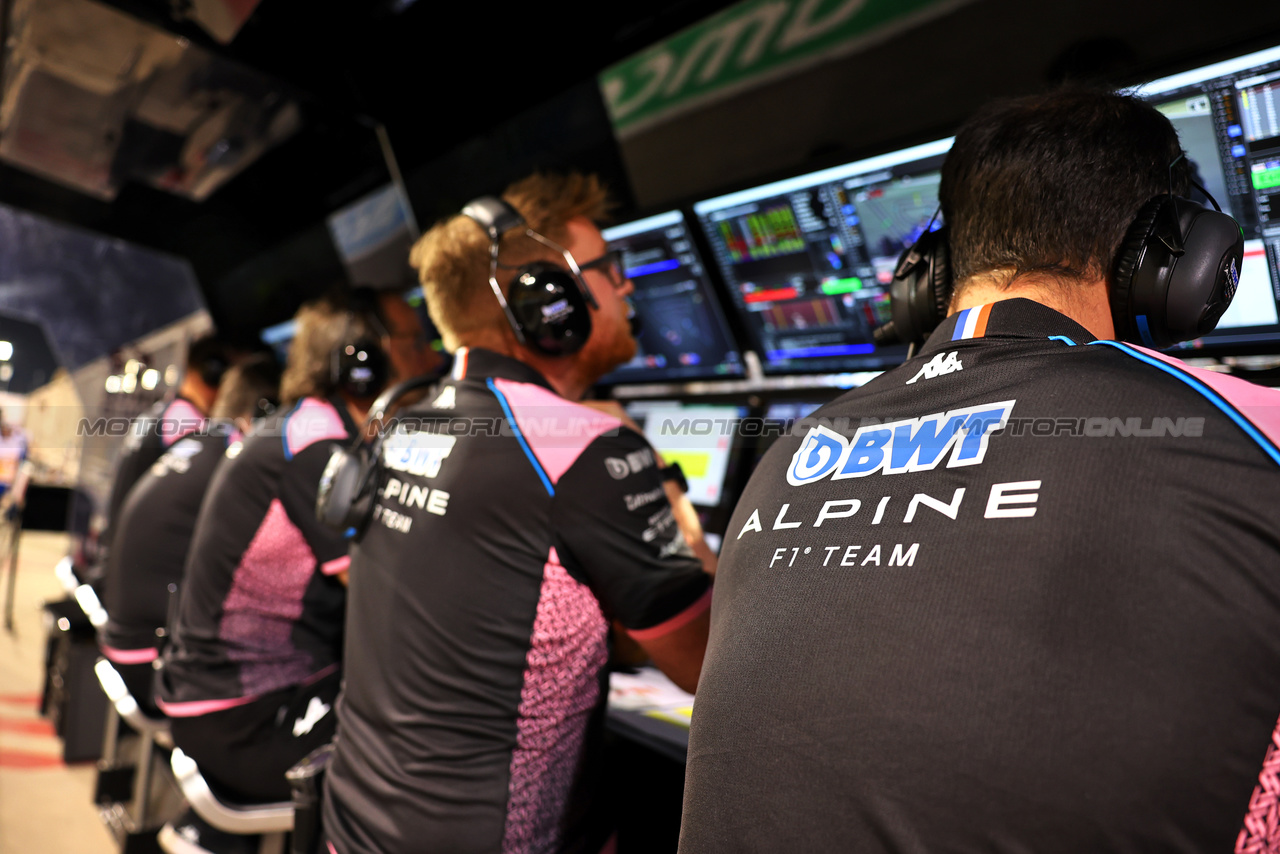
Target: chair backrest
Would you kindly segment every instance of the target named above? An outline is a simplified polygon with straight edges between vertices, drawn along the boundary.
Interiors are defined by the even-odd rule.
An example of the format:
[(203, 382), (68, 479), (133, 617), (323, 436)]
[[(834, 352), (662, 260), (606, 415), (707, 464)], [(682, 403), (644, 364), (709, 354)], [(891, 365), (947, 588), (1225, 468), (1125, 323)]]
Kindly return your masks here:
[(294, 820), (294, 810), (291, 802), (246, 805), (242, 804), (230, 804), (219, 799), (212, 791), (202, 776), (196, 763), (176, 746), (171, 753), (171, 766), (180, 788), (189, 805), (200, 817), (214, 827), (227, 833), (250, 835), (292, 831)]
[(172, 742), (169, 734), (169, 722), (167, 718), (155, 718), (145, 714), (129, 691), (123, 679), (107, 659), (101, 657), (94, 666), (95, 673), (102, 688), (118, 715), (136, 731), (145, 736), (154, 739), (166, 747), (172, 747)]

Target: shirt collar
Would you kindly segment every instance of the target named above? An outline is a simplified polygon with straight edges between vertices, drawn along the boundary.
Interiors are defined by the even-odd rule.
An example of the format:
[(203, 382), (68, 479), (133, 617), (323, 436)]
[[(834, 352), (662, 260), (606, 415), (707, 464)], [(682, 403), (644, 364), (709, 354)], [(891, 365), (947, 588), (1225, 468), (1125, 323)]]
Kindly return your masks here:
[(1063, 337), (1077, 344), (1091, 343), (1097, 338), (1077, 322), (1055, 310), (1033, 300), (1022, 298), (1013, 298), (967, 309), (947, 317), (928, 338), (920, 353), (930, 353), (954, 347), (957, 342), (973, 339), (1040, 339)]
[(542, 374), (527, 364), (516, 359), (482, 348), (463, 347), (458, 349), (454, 358), (454, 366), (451, 378), (456, 381), (467, 379), (481, 382), (490, 377), (538, 385), (554, 392), (555, 390)]

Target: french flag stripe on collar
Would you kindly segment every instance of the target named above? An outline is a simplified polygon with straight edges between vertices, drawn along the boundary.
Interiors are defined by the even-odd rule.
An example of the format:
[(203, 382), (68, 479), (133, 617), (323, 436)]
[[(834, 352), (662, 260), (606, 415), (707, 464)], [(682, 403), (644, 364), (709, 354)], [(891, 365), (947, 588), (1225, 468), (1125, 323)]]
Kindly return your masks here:
[(972, 338), (978, 338), (984, 335), (991, 310), (992, 303), (963, 310), (959, 314), (952, 339), (953, 341)]

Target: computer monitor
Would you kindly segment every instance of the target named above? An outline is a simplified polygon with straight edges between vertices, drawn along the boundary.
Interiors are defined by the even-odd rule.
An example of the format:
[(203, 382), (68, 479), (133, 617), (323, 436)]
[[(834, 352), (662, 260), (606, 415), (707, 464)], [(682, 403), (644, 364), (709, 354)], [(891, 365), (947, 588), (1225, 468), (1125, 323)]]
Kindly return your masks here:
[(637, 354), (631, 361), (601, 379), (601, 385), (637, 382), (676, 382), (698, 379), (741, 377), (745, 372), (744, 363), (682, 212), (674, 210), (604, 229), (603, 234), (611, 249), (621, 250), (624, 270), (635, 286), (630, 298), (638, 319)]
[(751, 430), (743, 430), (744, 434), (748, 434), (750, 467), (753, 470), (773, 444), (785, 435), (802, 434), (813, 424), (805, 421), (807, 417), (835, 396), (827, 399), (805, 398), (800, 399), (772, 400), (765, 406), (763, 414), (758, 426)]
[(447, 360), (451, 359), (451, 355), (445, 351), (441, 334), (429, 315), (425, 297), (421, 285), (408, 290), (404, 294), (404, 299), (416, 312), (422, 327), (425, 338), (431, 348), (442, 355)]
[(292, 319), (267, 327), (260, 331), (259, 336), (261, 340), (272, 348), (278, 360), (283, 366), (287, 361), (288, 349), (297, 331), (297, 320)]
[(722, 506), (733, 490), (740, 421), (748, 415), (748, 407), (730, 404), (705, 404), (668, 400), (630, 401), (624, 409), (640, 426), (649, 442), (662, 456), (666, 463), (679, 463), (689, 485), (688, 498), (696, 507), (712, 509)]
[(1280, 352), (1280, 119), (1280, 46), (1146, 83), (1129, 90), (1154, 105), (1171, 120), (1203, 186), (1242, 226), (1245, 238), (1245, 250), (1238, 291), (1213, 334), (1178, 346), (1176, 350), (1201, 349), (1208, 355)]
[(937, 190), (942, 162), (953, 141), (947, 138), (697, 202), (692, 207), (741, 318), (756, 340), (765, 373), (874, 370), (888, 367), (904, 359), (906, 347), (876, 347), (872, 331), (890, 319), (889, 287), (898, 257), (924, 230), (942, 226), (937, 211)]

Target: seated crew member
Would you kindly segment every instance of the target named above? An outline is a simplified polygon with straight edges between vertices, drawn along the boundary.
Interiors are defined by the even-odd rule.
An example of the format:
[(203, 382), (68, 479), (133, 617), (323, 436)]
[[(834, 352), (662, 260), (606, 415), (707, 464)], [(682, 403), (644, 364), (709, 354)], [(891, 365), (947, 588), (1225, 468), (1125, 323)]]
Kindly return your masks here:
[[(346, 443), (356, 432), (370, 404), (385, 385), (433, 367), (426, 357), (406, 363), (382, 351), (397, 315), (402, 323), (417, 323), (416, 314), (398, 315), (399, 294), (333, 293), (303, 306), (296, 315), (298, 329), (289, 351), (281, 385), (282, 412), (262, 422), (216, 473), (198, 516), (181, 588), (177, 616), (155, 685), (157, 706), (170, 717), (174, 742), (197, 762), (206, 778), (232, 801), (277, 802), (291, 797), (284, 772), (314, 748), (330, 741), (334, 726), (331, 710), (339, 686), (346, 590), (347, 538), (320, 525), (314, 514), (318, 482), (335, 443)], [(191, 813), (167, 832), (186, 838), (196, 834), (211, 851), (226, 841)]]
[(169, 447), (183, 437), (202, 428), (216, 397), (222, 376), (233, 360), (229, 346), (213, 333), (194, 340), (188, 348), (184, 373), (177, 391), (159, 401), (148, 411), (134, 420), (116, 466), (106, 509), (106, 525), (99, 542), (97, 558), (100, 567), (106, 567), (118, 515), (131, 489)]
[(170, 609), (170, 584), (179, 586), (199, 508), (214, 473), (229, 448), (242, 440), (254, 419), (268, 416), (277, 403), (281, 368), (272, 354), (261, 354), (227, 370), (210, 414), (210, 426), (180, 439), (138, 480), (119, 512), (114, 548), (110, 552), (103, 599), (109, 618), (99, 637), (103, 655), (112, 662), (145, 714), (158, 715), (152, 700), (153, 663), (159, 654)]
[[(1138, 99), (1071, 89), (991, 104), (963, 124), (943, 165), (940, 195), (955, 281), (949, 312), (915, 357), (815, 412), (810, 432), (778, 441), (760, 463), (736, 507), (719, 560), (717, 604), (690, 737), (680, 852), (1006, 851), (1275, 851), (1276, 726), (1280, 708), (1280, 392), (1188, 367), (1159, 353), (1110, 339), (1142, 336), (1123, 284), (1156, 281), (1134, 246), (1146, 246), (1153, 260), (1184, 239), (1191, 264), (1190, 205), (1175, 226), (1169, 196), (1189, 194), (1189, 169), (1170, 121)], [(1230, 250), (1218, 249), (1206, 267), (1217, 295), (1230, 299)], [(1240, 240), (1237, 225), (1218, 214), (1223, 244)]]
[(20, 514), (24, 497), (20, 475), (29, 453), (29, 441), (24, 429), (12, 423), (0, 412), (0, 507), (4, 507), (4, 517), (11, 520)]
[[(324, 787), (323, 824), (328, 846), (339, 854), (598, 851), (610, 833), (601, 811), (590, 809), (596, 792), (610, 618), (625, 624), (668, 676), (693, 691), (704, 650), (711, 579), (689, 546), (702, 532), (678, 528), (668, 498), (688, 502), (675, 486), (665, 486), (651, 446), (617, 417), (577, 404), (597, 379), (635, 354), (627, 297), (632, 289), (595, 224), (605, 214), (606, 192), (593, 176), (530, 177), (509, 187), (503, 198), (512, 208), (493, 221), (502, 263), (489, 267), (491, 241), (480, 223), (463, 214), (438, 224), (419, 240), (411, 255), (455, 368), (428, 401), (406, 409), (388, 444), (371, 517), (353, 545), (344, 691), (339, 708), (339, 733)], [(488, 281), (492, 277), (521, 322), (519, 337)], [(441, 435), (431, 434), (432, 422), (453, 425)], [(526, 226), (558, 248), (528, 237)]]

